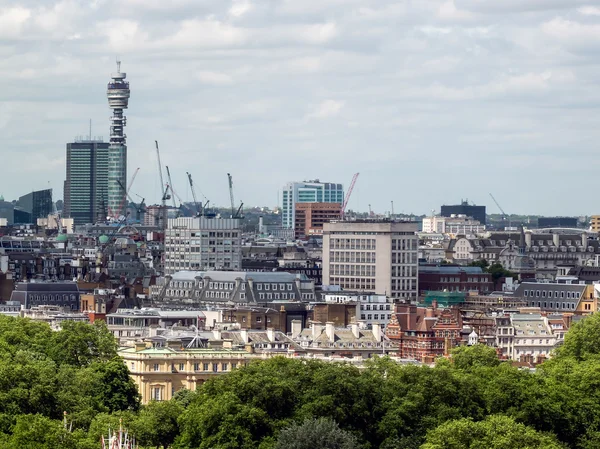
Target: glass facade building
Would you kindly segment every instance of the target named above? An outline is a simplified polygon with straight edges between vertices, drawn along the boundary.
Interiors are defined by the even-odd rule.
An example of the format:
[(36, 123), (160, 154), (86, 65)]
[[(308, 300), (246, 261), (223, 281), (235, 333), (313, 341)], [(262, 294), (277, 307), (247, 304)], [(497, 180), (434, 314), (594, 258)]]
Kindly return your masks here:
[(101, 141), (87, 140), (67, 144), (67, 170), (64, 191), (64, 202), (63, 217), (73, 218), (75, 225), (94, 223), (100, 218), (104, 219), (107, 214), (108, 184), (109, 154), (109, 144)]
[(337, 203), (342, 204), (344, 200), (344, 192), (342, 184), (320, 182), (319, 180), (304, 182), (295, 182), (289, 183), (283, 188), (282, 197), (282, 227), (289, 229), (294, 229), (295, 223), (295, 215), (296, 203)]

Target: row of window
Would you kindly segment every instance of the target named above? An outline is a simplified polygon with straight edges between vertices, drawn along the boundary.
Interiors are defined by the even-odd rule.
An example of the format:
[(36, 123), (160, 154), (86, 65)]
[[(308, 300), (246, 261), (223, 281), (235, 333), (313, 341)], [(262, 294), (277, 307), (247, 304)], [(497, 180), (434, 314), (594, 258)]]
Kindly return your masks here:
[(539, 301), (536, 303), (535, 301), (531, 301), (529, 306), (535, 307), (546, 308), (555, 309), (553, 308), (571, 310), (575, 310), (577, 304), (573, 303), (567, 303), (563, 302), (561, 303), (557, 302), (557, 303), (552, 302), (548, 303), (549, 302), (543, 302), (543, 303)]
[(390, 320), (392, 315), (390, 314), (361, 314), (361, 320), (380, 320), (378, 319), (385, 320)]
[(358, 238), (360, 239), (353, 238), (349, 239), (341, 238), (330, 238), (330, 249), (351, 249), (372, 250), (376, 250), (376, 240), (372, 239)]
[[(535, 292), (535, 297), (552, 298), (553, 292), (549, 291), (548, 292), (544, 290), (540, 292), (540, 290), (524, 290), (524, 297), (534, 297)], [(579, 298), (579, 294), (580, 293), (576, 292), (566, 291), (566, 299), (575, 299)], [(565, 291), (558, 291), (558, 290), (554, 292), (554, 298), (565, 298)], [(560, 292), (560, 297), (559, 295)]]
[[(379, 310), (391, 310), (391, 305), (389, 304), (382, 304), (378, 305), (374, 304), (372, 307), (372, 311)], [(369, 304), (364, 304), (360, 306), (361, 310), (365, 310), (370, 311), (371, 309), (371, 305)]]

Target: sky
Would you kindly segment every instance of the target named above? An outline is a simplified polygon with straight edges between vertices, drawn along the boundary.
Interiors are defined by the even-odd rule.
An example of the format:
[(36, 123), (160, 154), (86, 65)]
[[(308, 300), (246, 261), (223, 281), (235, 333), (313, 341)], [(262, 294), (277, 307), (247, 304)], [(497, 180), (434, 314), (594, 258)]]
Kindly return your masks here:
[(316, 179), (349, 185), (354, 173), (360, 174), (348, 208), (385, 212), (393, 200), (396, 212), (423, 214), (463, 200), (488, 206), (488, 213), (499, 212), (488, 193), (492, 193), (508, 214), (581, 215), (600, 213), (597, 202), (600, 129), (600, 0), (563, 0), (111, 0), (0, 0), (0, 144), (3, 166), (0, 191), (8, 200), (50, 186), (60, 198), (65, 177), (65, 144), (78, 136), (88, 135), (92, 118), (92, 135), (108, 137), (110, 111), (106, 100), (106, 85), (119, 57), (131, 88), (127, 128), (129, 178), (137, 167), (141, 168), (130, 192), (145, 197), (148, 204), (159, 201), (161, 189), (153, 140), (160, 141), (162, 163), (170, 167), (175, 191), (184, 201), (192, 199), (185, 172), (192, 173), (199, 197), (221, 205), (229, 204), (227, 172), (233, 175), (236, 203), (275, 207), (280, 189), (286, 182)]

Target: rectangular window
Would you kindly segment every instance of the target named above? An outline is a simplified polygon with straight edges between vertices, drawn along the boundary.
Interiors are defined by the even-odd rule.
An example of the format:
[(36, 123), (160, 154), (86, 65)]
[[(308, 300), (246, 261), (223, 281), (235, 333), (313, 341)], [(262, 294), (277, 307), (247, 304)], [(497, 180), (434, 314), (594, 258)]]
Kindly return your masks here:
[(203, 371), (209, 371), (209, 363), (204, 363), (203, 366)]
[(155, 363), (153, 367), (154, 369), (154, 371), (159, 371), (159, 364), (157, 363)]

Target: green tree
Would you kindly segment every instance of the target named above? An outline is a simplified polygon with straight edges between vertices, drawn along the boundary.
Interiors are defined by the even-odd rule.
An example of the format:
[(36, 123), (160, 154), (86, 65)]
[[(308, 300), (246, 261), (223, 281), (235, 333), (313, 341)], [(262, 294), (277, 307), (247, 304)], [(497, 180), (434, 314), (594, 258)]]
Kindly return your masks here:
[(580, 321), (573, 323), (565, 336), (564, 343), (556, 352), (556, 357), (559, 358), (571, 357), (578, 361), (584, 360), (591, 357), (597, 358), (600, 354), (600, 314), (595, 314), (586, 317)]
[(179, 433), (178, 419), (185, 408), (178, 402), (174, 400), (169, 401), (155, 402), (151, 402), (146, 406), (142, 408), (133, 426), (134, 433), (141, 444), (156, 447), (161, 446), (166, 449), (174, 442)]
[(457, 368), (463, 370), (468, 370), (480, 367), (494, 367), (499, 365), (500, 363), (495, 349), (485, 345), (479, 344), (471, 346), (463, 346), (453, 349), (451, 354), (453, 365)]
[(50, 355), (58, 363), (64, 363), (79, 367), (83, 367), (98, 361), (109, 361), (117, 356), (117, 344), (114, 337), (107, 327), (105, 323), (101, 321), (97, 321), (92, 325), (81, 322), (66, 321), (62, 323), (62, 329), (52, 334)]
[(470, 419), (455, 420), (444, 423), (427, 433), (426, 441), (420, 448), (425, 449), (558, 449), (562, 449), (566, 447), (558, 442), (554, 436), (538, 432), (532, 428), (516, 422), (512, 418), (500, 415), (492, 415), (481, 421), (476, 422)]
[(293, 424), (280, 432), (274, 449), (358, 449), (360, 446), (356, 438), (349, 432), (340, 429), (336, 422), (328, 418), (321, 418), (317, 419), (307, 419), (301, 424)]

